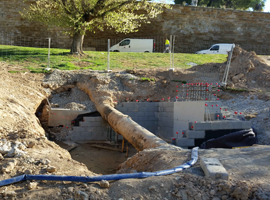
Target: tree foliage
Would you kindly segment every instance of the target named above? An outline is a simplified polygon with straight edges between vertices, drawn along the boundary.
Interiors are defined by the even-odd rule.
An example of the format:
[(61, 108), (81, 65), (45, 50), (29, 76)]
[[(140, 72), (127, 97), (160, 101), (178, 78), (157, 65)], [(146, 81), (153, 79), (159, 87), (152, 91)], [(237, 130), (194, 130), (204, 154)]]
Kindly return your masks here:
[(117, 32), (127, 33), (137, 31), (142, 23), (149, 23), (149, 19), (154, 17), (163, 12), (163, 8), (169, 8), (169, 5), (151, 2), (148, 0), (139, 0), (141, 1), (133, 0), (36, 0), (36, 2), (31, 4), (29, 8), (26, 9), (20, 14), (24, 17), (32, 21), (37, 21), (49, 25), (54, 25), (67, 28), (69, 34), (73, 35), (77, 33), (84, 35), (87, 30), (94, 32), (97, 30), (103, 31), (105, 27), (113, 28)]
[[(198, 0), (198, 6), (202, 6), (205, 5), (208, 7), (223, 8), (221, 7), (230, 8), (243, 10), (247, 10), (249, 8), (253, 8), (253, 10), (261, 11), (264, 6), (265, 6), (265, 1), (267, 0)], [(186, 3), (191, 4), (191, 1), (193, 0), (174, 0), (175, 4), (181, 4)]]

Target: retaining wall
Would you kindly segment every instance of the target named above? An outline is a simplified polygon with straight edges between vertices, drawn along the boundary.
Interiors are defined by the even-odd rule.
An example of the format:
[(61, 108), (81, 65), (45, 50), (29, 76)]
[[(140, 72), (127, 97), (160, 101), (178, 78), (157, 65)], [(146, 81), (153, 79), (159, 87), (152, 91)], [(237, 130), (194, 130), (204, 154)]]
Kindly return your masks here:
[[(138, 32), (129, 34), (118, 34), (110, 30), (100, 31), (93, 33), (86, 33), (84, 44), (85, 47), (94, 47), (98, 50), (106, 50), (106, 40), (132, 37), (156, 38), (157, 42), (156, 46), (163, 45), (164, 36), (177, 35), (176, 39), (175, 52), (194, 52), (203, 48), (207, 48), (210, 44), (219, 43), (235, 43), (240, 45), (247, 50), (255, 50), (257, 54), (270, 54), (270, 49), (268, 48), (270, 44), (270, 13), (243, 11), (239, 11), (227, 9), (218, 9), (177, 5), (173, 5), (173, 9), (166, 10), (149, 24), (143, 24)], [(63, 34), (66, 29), (55, 27), (47, 27), (39, 23), (33, 23), (21, 17), (19, 12), (23, 11), (23, 7), (28, 7), (29, 5), (20, 0), (0, 0), (0, 31), (6, 33), (10, 36), (17, 35), (17, 40), (25, 36), (29, 36), (28, 40), (34, 41), (37, 39), (52, 37), (52, 47), (61, 48), (69, 48), (71, 44), (71, 38)], [(104, 39), (103, 42), (96, 40), (98, 39)], [(22, 46), (24, 41), (20, 41)]]

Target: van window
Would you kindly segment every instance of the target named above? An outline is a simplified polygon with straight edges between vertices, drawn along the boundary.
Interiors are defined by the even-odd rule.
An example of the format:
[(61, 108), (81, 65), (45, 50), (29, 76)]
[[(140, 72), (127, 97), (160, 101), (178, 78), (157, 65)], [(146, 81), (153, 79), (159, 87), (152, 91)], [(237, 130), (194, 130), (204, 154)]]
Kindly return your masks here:
[(130, 44), (130, 40), (126, 40), (122, 41), (119, 45), (120, 46), (125, 46)]
[(219, 45), (214, 45), (216, 46), (211, 47), (210, 51), (219, 50)]

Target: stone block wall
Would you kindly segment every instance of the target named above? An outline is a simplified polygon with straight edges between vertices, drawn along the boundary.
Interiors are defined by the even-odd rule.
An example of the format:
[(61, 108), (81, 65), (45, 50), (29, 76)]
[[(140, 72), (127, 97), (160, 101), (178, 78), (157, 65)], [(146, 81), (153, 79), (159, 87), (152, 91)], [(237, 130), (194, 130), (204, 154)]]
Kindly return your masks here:
[[(98, 50), (106, 50), (106, 42), (108, 38), (112, 39), (112, 43), (119, 42), (120, 39), (129, 38), (154, 38), (156, 41), (156, 46), (162, 49), (165, 37), (171, 35), (176, 35), (175, 52), (180, 52), (193, 53), (198, 50), (206, 48), (215, 43), (235, 43), (247, 50), (254, 50), (258, 54), (270, 54), (270, 49), (268, 48), (270, 44), (270, 13), (231, 10), (175, 5), (173, 5), (173, 9), (166, 10), (149, 24), (143, 24), (138, 32), (129, 34), (118, 34), (108, 30), (102, 32), (98, 31), (95, 33), (88, 33), (85, 37), (85, 47), (94, 47)], [(20, 16), (19, 12), (23, 11), (23, 8), (29, 6), (20, 0), (0, 0), (0, 34), (7, 34), (8, 38), (15, 34), (17, 40), (23, 43), (20, 37), (25, 37), (33, 43), (38, 39), (45, 39), (52, 36), (52, 47), (63, 48), (69, 48), (71, 42), (71, 38), (63, 34), (64, 29), (55, 27), (47, 27), (41, 24), (30, 22)]]
[(159, 105), (159, 109), (158, 118), (159, 119), (158, 124), (158, 130), (157, 135), (163, 139), (168, 141), (172, 136), (173, 138), (174, 126), (174, 102), (161, 102), (157, 105)]
[(159, 103), (157, 102), (135, 102), (131, 103), (127, 102), (123, 102), (123, 103), (118, 104), (116, 108), (118, 110), (124, 114), (129, 115), (132, 119), (134, 121), (151, 132), (155, 134), (157, 134), (158, 124), (159, 119), (158, 116), (158, 107)]

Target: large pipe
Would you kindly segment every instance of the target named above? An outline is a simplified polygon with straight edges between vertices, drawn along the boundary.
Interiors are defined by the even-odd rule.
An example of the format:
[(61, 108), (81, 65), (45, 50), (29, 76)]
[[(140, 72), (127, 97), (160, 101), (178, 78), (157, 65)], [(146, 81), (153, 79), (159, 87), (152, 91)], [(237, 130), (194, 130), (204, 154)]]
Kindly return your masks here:
[(113, 104), (109, 94), (105, 93), (102, 96), (100, 93), (92, 92), (90, 88), (91, 88), (91, 84), (87, 83), (78, 83), (77, 86), (82, 90), (88, 94), (90, 98), (95, 104), (98, 112), (102, 115), (103, 119), (107, 121), (111, 126), (115, 132), (121, 135), (138, 150), (141, 151), (145, 149), (153, 148), (163, 146), (169, 147), (170, 145), (166, 143), (166, 142), (155, 135), (132, 120), (128, 115), (125, 115), (117, 110), (111, 106)]
[(167, 143), (152, 133), (135, 122), (127, 115), (125, 115), (114, 108), (107, 104), (102, 104), (97, 106), (97, 109), (105, 120), (110, 124), (115, 131), (115, 132), (120, 134), (130, 143), (138, 150), (141, 151), (145, 149), (158, 147), (161, 146), (168, 145)]

